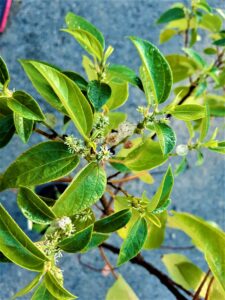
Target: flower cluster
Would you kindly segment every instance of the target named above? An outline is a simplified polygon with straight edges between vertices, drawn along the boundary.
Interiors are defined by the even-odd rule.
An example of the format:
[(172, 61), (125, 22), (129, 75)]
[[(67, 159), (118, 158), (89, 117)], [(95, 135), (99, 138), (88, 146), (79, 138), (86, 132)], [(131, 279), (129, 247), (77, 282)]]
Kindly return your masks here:
[(68, 147), (69, 151), (74, 154), (77, 154), (83, 157), (84, 157), (88, 154), (89, 150), (88, 149), (85, 145), (83, 141), (80, 139), (75, 138), (73, 135), (72, 135), (65, 137), (65, 143)]
[(117, 131), (115, 132), (111, 132), (106, 138), (106, 143), (112, 146), (116, 145), (123, 141), (125, 139), (133, 134), (136, 127), (134, 124), (128, 122), (124, 122), (120, 124)]

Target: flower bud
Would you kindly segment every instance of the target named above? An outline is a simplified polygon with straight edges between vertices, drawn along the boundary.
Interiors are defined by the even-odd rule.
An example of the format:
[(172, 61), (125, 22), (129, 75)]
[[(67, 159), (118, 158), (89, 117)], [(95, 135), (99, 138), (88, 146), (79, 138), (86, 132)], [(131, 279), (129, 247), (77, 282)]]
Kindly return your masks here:
[(188, 146), (184, 144), (181, 144), (176, 147), (176, 151), (177, 155), (181, 156), (185, 156), (187, 155), (189, 150), (188, 151)]

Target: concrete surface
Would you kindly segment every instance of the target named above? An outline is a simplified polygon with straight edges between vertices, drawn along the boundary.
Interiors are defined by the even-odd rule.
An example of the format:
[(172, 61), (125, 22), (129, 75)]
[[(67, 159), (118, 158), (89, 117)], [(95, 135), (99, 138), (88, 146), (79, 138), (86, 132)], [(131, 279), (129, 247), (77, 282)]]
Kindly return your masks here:
[[(114, 62), (124, 64), (137, 70), (140, 62), (135, 50), (126, 37), (130, 35), (136, 35), (149, 40), (154, 43), (158, 44), (159, 27), (155, 25), (155, 21), (160, 14), (175, 1), (170, 0), (166, 1), (151, 0), (75, 0), (60, 0), (48, 1), (26, 0), (20, 1), (14, 0), (6, 32), (0, 36), (0, 52), (8, 64), (12, 79), (11, 88), (24, 89), (36, 97), (46, 112), (52, 112), (51, 108), (43, 102), (34, 90), (16, 59), (23, 58), (30, 58), (44, 60), (64, 68), (82, 72), (81, 63), (81, 56), (83, 52), (79, 46), (71, 37), (59, 31), (64, 25), (64, 16), (68, 11), (72, 11), (87, 18), (97, 26), (104, 33), (107, 43), (113, 45), (116, 49), (112, 58)], [(177, 178), (172, 196), (173, 202), (173, 208), (180, 210), (191, 212), (218, 223), (221, 227), (225, 228), (224, 188), (225, 184), (224, 159), (220, 155), (206, 152), (205, 164), (199, 168), (195, 167), (181, 176)], [(99, 272), (95, 272), (81, 266), (78, 261), (76, 255), (67, 255), (61, 260), (61, 265), (64, 271), (66, 287), (79, 296), (80, 300), (103, 300), (107, 290), (112, 284), (114, 279), (110, 276), (104, 278)], [(141, 300), (171, 300), (175, 298), (165, 288), (161, 286), (158, 280), (139, 267), (127, 263), (120, 271), (131, 285)], [(10, 264), (0, 265), (0, 300), (7, 300), (33, 277), (32, 273)], [(17, 137), (14, 137), (7, 149), (0, 149), (0, 171), (4, 170), (27, 146), (22, 144)], [(0, 200), (22, 227), (26, 230), (26, 223), (24, 218), (18, 210), (15, 201), (15, 194), (8, 191), (0, 194)], [(167, 232), (166, 245), (189, 245), (189, 239), (177, 233)], [(131, 120), (136, 118), (135, 109), (139, 100), (139, 94), (131, 88), (131, 98), (126, 108), (131, 114)], [(89, 255), (84, 255), (83, 260), (99, 268), (103, 266), (97, 250), (95, 250)], [(181, 44), (180, 40), (173, 40), (167, 44), (159, 47), (163, 53), (177, 52)], [(145, 252), (146, 258), (155, 265), (161, 265), (160, 258), (163, 251), (158, 251)], [(201, 254), (196, 251), (182, 251), (201, 266), (205, 267)], [(143, 187), (140, 183), (132, 183), (131, 188), (142, 191)], [(179, 142), (187, 135), (184, 128), (180, 133)], [(41, 138), (33, 136), (29, 144), (37, 143)], [(224, 8), (223, 1), (212, 1), (216, 5)], [(157, 176), (155, 185), (151, 188), (153, 193), (161, 176)], [(119, 239), (115, 237), (111, 240), (117, 245)], [(115, 262), (115, 256), (109, 254), (110, 259)], [(38, 235), (32, 234), (33, 239), (38, 239)], [(173, 124), (178, 128), (178, 124)]]

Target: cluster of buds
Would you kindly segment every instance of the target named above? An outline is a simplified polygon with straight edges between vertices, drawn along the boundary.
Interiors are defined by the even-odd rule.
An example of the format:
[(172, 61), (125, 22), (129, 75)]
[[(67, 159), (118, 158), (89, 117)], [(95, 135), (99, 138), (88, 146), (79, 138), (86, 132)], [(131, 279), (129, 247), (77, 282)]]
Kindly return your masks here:
[(141, 214), (144, 214), (146, 212), (147, 206), (148, 203), (143, 199), (134, 197), (132, 197), (128, 199), (128, 206), (136, 210)]
[(75, 215), (74, 218), (76, 220), (83, 223), (87, 222), (88, 220), (92, 220), (93, 214), (92, 215), (92, 210), (89, 208), (88, 208), (84, 210), (78, 214)]
[(89, 150), (88, 149), (85, 145), (83, 141), (80, 139), (75, 138), (73, 135), (72, 135), (65, 137), (65, 143), (68, 147), (69, 151), (74, 154), (80, 155), (80, 156), (84, 157), (88, 154)]
[(186, 156), (188, 154), (189, 150), (188, 146), (184, 144), (181, 144), (177, 146), (176, 149), (176, 154), (179, 156)]
[(104, 136), (106, 127), (109, 125), (109, 119), (108, 117), (101, 114), (99, 115), (98, 115), (93, 125), (92, 141), (93, 140), (99, 142)]
[(96, 156), (96, 158), (98, 161), (107, 160), (110, 158), (111, 158), (112, 154), (111, 152), (106, 145), (102, 146), (101, 146), (99, 151), (98, 152)]
[(106, 138), (106, 143), (110, 145), (111, 146), (117, 145), (118, 144), (126, 138), (132, 135), (133, 134), (136, 127), (135, 125), (128, 122), (124, 122), (120, 124), (117, 131), (115, 132), (110, 133)]

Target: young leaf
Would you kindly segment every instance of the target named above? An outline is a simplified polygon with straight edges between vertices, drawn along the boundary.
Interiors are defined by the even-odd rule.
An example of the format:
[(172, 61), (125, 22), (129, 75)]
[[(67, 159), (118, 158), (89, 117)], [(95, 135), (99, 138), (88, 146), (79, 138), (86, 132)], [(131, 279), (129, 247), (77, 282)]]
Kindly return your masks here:
[(114, 64), (110, 64), (107, 70), (107, 71), (112, 79), (115, 79), (129, 82), (130, 83), (135, 86), (140, 87), (138, 88), (142, 89), (142, 84), (140, 79), (133, 70), (125, 66), (121, 65)]
[(167, 155), (163, 155), (161, 148), (158, 142), (155, 142), (148, 138), (141, 144), (129, 153), (126, 158), (122, 161), (121, 162), (130, 169), (135, 171), (150, 170), (158, 166), (163, 164), (168, 159)]
[(92, 24), (82, 17), (70, 12), (66, 15), (65, 21), (69, 29), (74, 30), (81, 29), (88, 32), (92, 35), (98, 40), (104, 50), (105, 44), (104, 38), (101, 32)]
[(131, 259), (137, 255), (141, 250), (144, 244), (147, 237), (147, 224), (145, 219), (143, 218), (139, 218), (129, 231), (128, 235), (124, 241), (121, 247), (117, 263), (118, 267)]
[(66, 145), (60, 142), (52, 141), (48, 141), (39, 144), (29, 149), (18, 157), (8, 168), (3, 175), (1, 189), (13, 188), (17, 188), (21, 185), (26, 186), (30, 186), (45, 183), (56, 179), (64, 176), (70, 173), (77, 165), (79, 161), (78, 157), (70, 153)]
[(47, 289), (44, 283), (45, 282), (42, 282), (35, 291), (35, 292), (32, 297), (31, 300), (58, 300), (57, 298), (53, 297)]
[(43, 63), (35, 61), (29, 61), (29, 65), (30, 64), (42, 75), (44, 79), (48, 84), (57, 96), (57, 97), (61, 102), (64, 108), (66, 109), (67, 113), (73, 121), (79, 132), (86, 138), (92, 128), (93, 119), (93, 115), (91, 107), (88, 101), (82, 93), (77, 85), (73, 81), (63, 74), (57, 70)]
[(150, 214), (147, 214), (145, 218), (146, 218), (146, 222), (147, 220), (152, 223), (156, 226), (156, 227), (161, 228), (161, 223), (158, 217), (153, 214), (149, 213)]
[(86, 252), (101, 245), (103, 242), (109, 238), (109, 234), (105, 234), (94, 232), (93, 231), (91, 238), (89, 242), (86, 246), (82, 251), (82, 252)]
[(222, 142), (218, 142), (217, 145), (218, 146), (212, 147), (208, 147), (208, 149), (214, 152), (220, 153), (221, 154), (225, 154), (225, 141), (220, 141)]
[(199, 139), (201, 143), (205, 138), (207, 135), (209, 129), (210, 123), (210, 111), (209, 106), (206, 102), (205, 108), (206, 114), (205, 113), (205, 118), (202, 119), (200, 130), (200, 137)]
[(75, 253), (80, 251), (87, 246), (90, 241), (92, 235), (93, 225), (90, 226), (80, 231), (69, 237), (64, 239), (58, 243), (58, 247), (62, 249), (63, 251), (71, 253)]
[(98, 232), (105, 233), (110, 233), (116, 231), (121, 228), (125, 226), (129, 221), (131, 217), (131, 211), (128, 209), (124, 209), (126, 210), (122, 210), (109, 216), (99, 220), (94, 224), (94, 230)]
[(45, 117), (42, 112), (38, 104), (34, 99), (33, 97), (23, 91), (15, 91), (10, 99), (9, 97), (7, 103), (10, 109), (21, 116), (27, 119), (41, 121), (45, 119)]
[(171, 29), (164, 29), (164, 30), (160, 32), (160, 44), (164, 43), (168, 41), (175, 35), (178, 33), (177, 30)]
[(20, 266), (29, 270), (36, 271), (38, 272), (43, 270), (44, 264), (48, 259), (35, 245), (21, 229), (11, 217), (7, 212), (1, 204), (0, 207), (0, 250), (8, 259), (12, 261), (16, 264)]
[(158, 24), (171, 22), (172, 21), (185, 18), (185, 16), (184, 9), (179, 7), (175, 7), (173, 8), (172, 8), (163, 13), (157, 21)]
[(19, 297), (21, 297), (29, 293), (30, 292), (37, 286), (41, 279), (43, 275), (42, 273), (41, 273), (34, 277), (34, 278), (30, 283), (14, 295), (12, 299), (14, 300), (15, 299)]
[(113, 285), (108, 291), (106, 296), (106, 300), (117, 300), (121, 299), (126, 300), (139, 300), (139, 299), (136, 295), (132, 289), (124, 279), (121, 274), (118, 278)]
[(0, 148), (1, 148), (8, 144), (8, 143), (11, 139), (15, 132), (15, 128), (13, 120), (13, 116), (11, 114), (9, 115), (3, 116), (1, 117), (0, 115)]
[(106, 175), (104, 170), (101, 166), (94, 162), (92, 162), (84, 168), (76, 175), (71, 183), (61, 196), (59, 198), (53, 207), (53, 210), (58, 217), (67, 216), (71, 216), (89, 207), (95, 203), (103, 194), (105, 190), (106, 182)]
[(130, 39), (134, 44), (137, 49), (140, 56), (143, 64), (148, 74), (149, 79), (151, 86), (151, 91), (153, 99), (151, 99), (157, 103), (161, 103), (165, 102), (168, 97), (170, 93), (173, 80), (172, 77), (172, 73), (169, 65), (165, 58), (155, 46), (149, 42), (141, 39), (137, 37), (131, 37)]
[(177, 106), (176, 106), (168, 112), (176, 118), (181, 120), (186, 121), (197, 120), (205, 117), (206, 113), (206, 110), (204, 106), (196, 104), (185, 104)]
[(8, 84), (10, 80), (9, 74), (8, 71), (6, 64), (1, 56), (0, 57), (0, 83), (4, 86), (8, 85)]
[(147, 207), (149, 212), (155, 212), (153, 211), (163, 206), (168, 200), (170, 196), (172, 189), (174, 181), (174, 179), (171, 167), (169, 166), (166, 173), (165, 174), (160, 185), (157, 190), (155, 194), (148, 205), (148, 207)]
[(56, 217), (50, 208), (46, 205), (44, 201), (39, 197), (31, 190), (25, 187), (20, 187), (17, 199), (17, 203), (25, 217), (29, 220), (33, 221), (34, 223), (43, 224), (50, 224)]
[(59, 284), (59, 283), (49, 270), (45, 273), (44, 283), (47, 289), (50, 293), (52, 295), (57, 299), (64, 300), (72, 300), (77, 298), (76, 296), (72, 294)]
[(188, 168), (188, 162), (186, 157), (183, 157), (181, 161), (177, 166), (176, 164), (176, 168), (174, 172), (175, 176), (175, 177), (181, 174), (187, 170)]
[(33, 131), (34, 120), (29, 120), (25, 118), (21, 117), (21, 116), (14, 112), (13, 116), (15, 128), (18, 135), (22, 141), (23, 143), (27, 143)]
[(184, 48), (183, 50), (193, 59), (200, 68), (202, 68), (206, 67), (207, 63), (206, 62), (201, 56), (198, 52), (190, 48)]
[(200, 218), (187, 213), (176, 213), (175, 211), (173, 216), (169, 217), (169, 226), (173, 228), (179, 229), (185, 232), (201, 250), (204, 254), (207, 262), (213, 274), (220, 284), (225, 292), (225, 267), (224, 263), (225, 257), (225, 236), (224, 232), (216, 228)]
[(204, 29), (208, 30), (213, 33), (216, 33), (220, 31), (222, 26), (222, 20), (220, 16), (210, 13), (206, 14), (203, 14), (203, 15), (199, 23), (199, 27)]
[(176, 135), (172, 128), (166, 124), (164, 123), (155, 123), (155, 125), (154, 125), (156, 133), (158, 137), (161, 148), (164, 154), (165, 155), (169, 154), (174, 148), (176, 144)]
[(111, 95), (111, 89), (109, 85), (96, 80), (95, 80), (88, 82), (87, 92), (88, 98), (94, 107), (96, 111), (99, 111), (102, 106), (107, 102)]
[(110, 110), (116, 109), (117, 108), (121, 106), (127, 101), (129, 94), (129, 90), (128, 83), (126, 82), (116, 82), (112, 81), (108, 83), (111, 89), (111, 95), (109, 99), (106, 104), (107, 108)]

